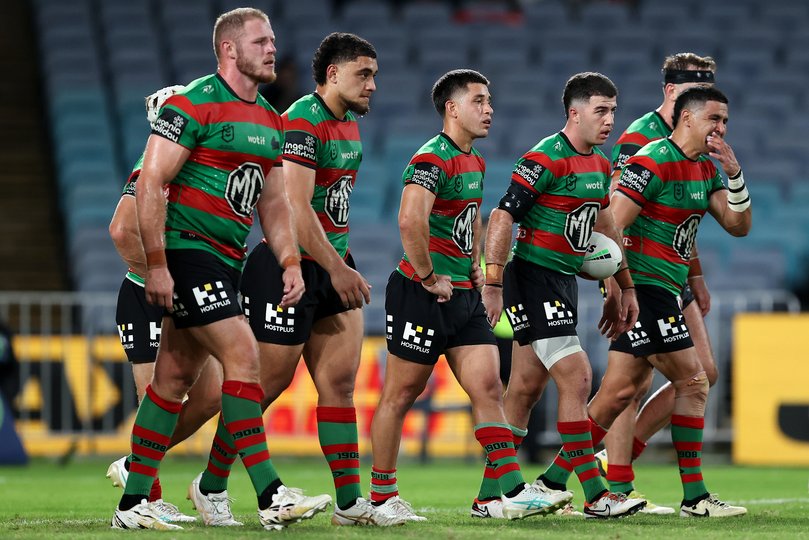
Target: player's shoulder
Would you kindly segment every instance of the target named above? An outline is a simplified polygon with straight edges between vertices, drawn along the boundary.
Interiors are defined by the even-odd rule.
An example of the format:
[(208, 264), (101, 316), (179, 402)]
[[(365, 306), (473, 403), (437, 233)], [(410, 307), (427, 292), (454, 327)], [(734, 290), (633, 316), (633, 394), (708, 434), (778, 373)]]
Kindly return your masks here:
[(315, 93), (311, 93), (303, 96), (290, 105), (288, 109), (283, 113), (283, 117), (292, 121), (302, 119), (314, 124), (326, 119), (329, 115), (328, 111), (324, 103), (317, 97)]
[(220, 99), (225, 90), (219, 78), (214, 74), (210, 74), (194, 80), (189, 83), (181, 90), (176, 93), (167, 101), (170, 103), (176, 98), (182, 99), (183, 98), (195, 105), (201, 103), (211, 102)]

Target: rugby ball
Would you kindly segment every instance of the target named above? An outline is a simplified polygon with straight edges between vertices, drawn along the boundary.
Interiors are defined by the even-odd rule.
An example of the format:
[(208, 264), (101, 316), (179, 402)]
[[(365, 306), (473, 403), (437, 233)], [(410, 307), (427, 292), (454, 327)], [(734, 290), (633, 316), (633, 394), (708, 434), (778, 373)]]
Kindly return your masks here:
[(620, 267), (622, 260), (622, 252), (618, 245), (610, 238), (598, 232), (593, 232), (588, 244), (579, 276), (586, 279), (601, 280), (605, 279), (613, 275)]

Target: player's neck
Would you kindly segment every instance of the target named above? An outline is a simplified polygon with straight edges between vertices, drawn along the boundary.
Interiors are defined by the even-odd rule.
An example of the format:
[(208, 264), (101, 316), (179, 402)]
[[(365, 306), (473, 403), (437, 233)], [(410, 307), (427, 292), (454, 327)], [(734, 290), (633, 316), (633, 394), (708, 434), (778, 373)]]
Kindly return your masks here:
[(568, 125), (567, 125), (561, 131), (568, 140), (576, 152), (580, 154), (587, 155), (592, 153), (594, 146), (586, 142), (582, 137), (577, 134), (575, 129)]
[(667, 125), (671, 128), (672, 124), (673, 112), (674, 104), (666, 101), (657, 108), (656, 111), (661, 118), (665, 121)]
[(316, 87), (315, 93), (321, 98), (335, 118), (339, 119), (343, 119), (348, 112), (348, 108), (337, 92), (337, 91), (331, 91), (330, 87), (325, 85), (320, 85)]
[(695, 141), (687, 129), (683, 127), (682, 129), (675, 129), (670, 138), (688, 159), (697, 160), (702, 154), (702, 148), (704, 145), (699, 141)]
[(231, 90), (236, 96), (244, 101), (254, 103), (256, 102), (258, 93), (258, 82), (246, 76), (238, 70), (235, 65), (229, 66), (219, 67), (218, 73), (226, 83)]
[(471, 151), (474, 138), (473, 138), (469, 132), (456, 123), (445, 121), (443, 127), (443, 133), (449, 137), (462, 152), (467, 153)]

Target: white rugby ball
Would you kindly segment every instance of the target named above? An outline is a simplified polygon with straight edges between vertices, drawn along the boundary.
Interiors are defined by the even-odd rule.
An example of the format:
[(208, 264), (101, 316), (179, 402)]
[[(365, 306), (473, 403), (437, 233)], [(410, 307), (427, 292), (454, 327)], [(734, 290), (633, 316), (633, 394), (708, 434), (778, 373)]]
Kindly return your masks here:
[(598, 232), (593, 232), (587, 247), (580, 273), (579, 274), (582, 278), (597, 280), (603, 280), (613, 275), (619, 268), (622, 262), (622, 252), (618, 245), (610, 238)]

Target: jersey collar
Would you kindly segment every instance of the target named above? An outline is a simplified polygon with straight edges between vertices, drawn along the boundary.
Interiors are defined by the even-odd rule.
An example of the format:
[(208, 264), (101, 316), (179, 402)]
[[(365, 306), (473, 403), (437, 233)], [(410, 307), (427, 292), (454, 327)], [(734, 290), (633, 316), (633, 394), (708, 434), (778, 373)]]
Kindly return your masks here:
[(447, 134), (442, 131), (438, 135), (442, 137), (447, 141), (459, 152), (465, 155), (470, 155), (472, 152), (471, 147), (469, 152), (464, 152)]

